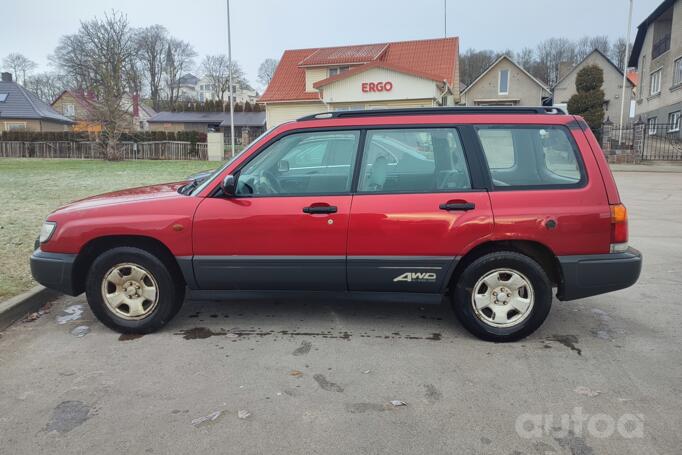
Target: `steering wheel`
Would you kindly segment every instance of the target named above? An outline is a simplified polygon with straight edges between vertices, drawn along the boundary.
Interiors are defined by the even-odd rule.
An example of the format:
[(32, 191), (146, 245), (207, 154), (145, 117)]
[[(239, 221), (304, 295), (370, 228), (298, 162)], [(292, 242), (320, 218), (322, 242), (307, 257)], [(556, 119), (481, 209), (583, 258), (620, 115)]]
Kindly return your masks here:
[(270, 194), (277, 194), (282, 192), (281, 186), (275, 175), (269, 171), (266, 170), (262, 171), (259, 180), (258, 178), (259, 193)]

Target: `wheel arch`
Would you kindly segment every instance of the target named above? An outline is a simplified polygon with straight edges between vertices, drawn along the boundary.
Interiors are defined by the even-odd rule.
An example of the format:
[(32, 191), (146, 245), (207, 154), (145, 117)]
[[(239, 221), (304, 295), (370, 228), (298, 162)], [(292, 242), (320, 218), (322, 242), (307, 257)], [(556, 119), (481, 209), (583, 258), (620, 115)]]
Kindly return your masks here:
[(73, 288), (76, 296), (84, 291), (88, 272), (92, 264), (97, 257), (104, 252), (117, 247), (135, 247), (146, 251), (158, 257), (168, 268), (173, 277), (178, 280), (182, 280), (183, 285), (187, 281), (178, 261), (171, 251), (164, 243), (157, 239), (152, 237), (135, 235), (114, 235), (98, 237), (90, 240), (82, 247), (74, 263), (72, 278)]
[(460, 258), (447, 281), (448, 285), (451, 289), (458, 279), (464, 269), (475, 260), (489, 253), (503, 251), (509, 251), (523, 254), (533, 259), (540, 265), (547, 275), (552, 285), (560, 288), (563, 284), (563, 279), (560, 265), (557, 257), (550, 248), (540, 242), (528, 240), (500, 240), (498, 241), (487, 241), (478, 245), (470, 250)]

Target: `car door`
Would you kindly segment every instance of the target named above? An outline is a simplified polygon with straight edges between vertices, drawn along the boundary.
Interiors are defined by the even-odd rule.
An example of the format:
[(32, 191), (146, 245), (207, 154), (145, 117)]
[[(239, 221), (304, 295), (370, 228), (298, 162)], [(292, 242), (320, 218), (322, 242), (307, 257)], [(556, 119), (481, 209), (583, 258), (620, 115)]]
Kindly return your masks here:
[(468, 128), (468, 141), (463, 141), (460, 129), (452, 127), (428, 128), (373, 129), (367, 131), (359, 174), (358, 188), (353, 200), (349, 229), (348, 252), (348, 284), (351, 291), (400, 291), (434, 293), (443, 291), (459, 257), (473, 245), (490, 235), (494, 226), (489, 196), (480, 181), (472, 182), (472, 175), (480, 175), (480, 162), (471, 163), (472, 157), (467, 158), (463, 144), (472, 140), (473, 131)]
[[(267, 145), (234, 173), (237, 179), (236, 194), (232, 197), (209, 197), (201, 203), (195, 215), (193, 239), (195, 255), (193, 261), (196, 279), (200, 289), (223, 290), (346, 290), (345, 256), (351, 200), (350, 189), (360, 135), (358, 130), (339, 130), (286, 133)], [(331, 167), (322, 164), (326, 155), (340, 140), (346, 148), (346, 162)]]

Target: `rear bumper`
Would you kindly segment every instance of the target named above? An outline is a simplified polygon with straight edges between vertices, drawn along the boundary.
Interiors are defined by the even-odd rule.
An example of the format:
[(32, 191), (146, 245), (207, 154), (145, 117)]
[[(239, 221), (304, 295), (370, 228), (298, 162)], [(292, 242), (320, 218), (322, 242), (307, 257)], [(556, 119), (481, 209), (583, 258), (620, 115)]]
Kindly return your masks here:
[(48, 253), (36, 248), (30, 259), (31, 272), (34, 279), (39, 283), (47, 288), (71, 295), (75, 295), (72, 277), (74, 263), (76, 258), (76, 254)]
[(639, 279), (642, 263), (642, 257), (640, 252), (633, 248), (628, 248), (627, 252), (619, 253), (588, 255), (562, 256), (558, 257), (562, 272), (563, 281), (556, 296), (562, 301), (578, 299), (623, 289), (632, 285)]

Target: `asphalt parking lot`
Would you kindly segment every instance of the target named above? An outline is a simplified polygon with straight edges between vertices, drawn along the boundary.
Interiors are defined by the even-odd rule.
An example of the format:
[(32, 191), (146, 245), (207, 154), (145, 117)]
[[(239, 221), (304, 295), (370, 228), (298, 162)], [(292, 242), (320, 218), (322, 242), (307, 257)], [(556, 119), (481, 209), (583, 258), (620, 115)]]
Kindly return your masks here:
[[(186, 303), (182, 311), (163, 332), (138, 338), (119, 336), (96, 321), (82, 297), (62, 297), (37, 321), (16, 323), (0, 335), (0, 454), (35, 453), (335, 453), (668, 454), (680, 452), (682, 419), (682, 305), (682, 173), (617, 172), (620, 193), (630, 212), (631, 244), (642, 251), (646, 260), (639, 283), (627, 290), (573, 302), (555, 304), (543, 328), (525, 340), (511, 344), (493, 344), (476, 340), (457, 323), (449, 306), (282, 301), (262, 302)], [(81, 337), (73, 335), (84, 325), (90, 330)], [(393, 406), (392, 399), (405, 402), (406, 406)]]

